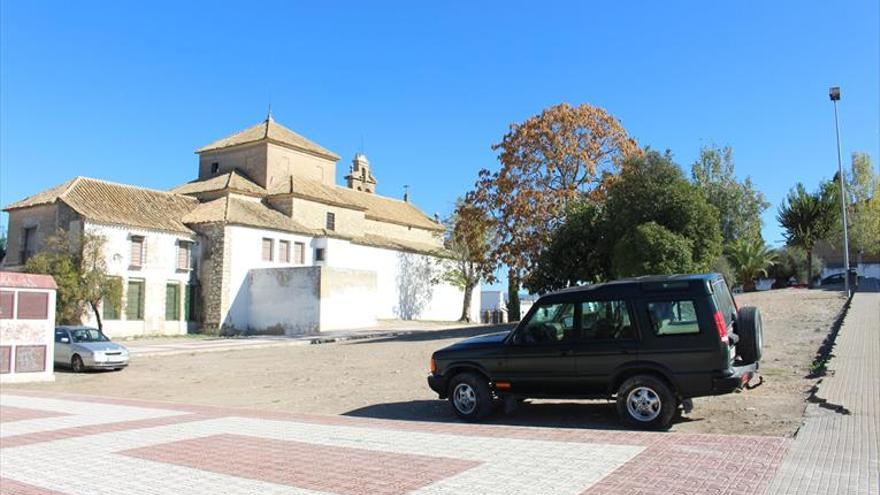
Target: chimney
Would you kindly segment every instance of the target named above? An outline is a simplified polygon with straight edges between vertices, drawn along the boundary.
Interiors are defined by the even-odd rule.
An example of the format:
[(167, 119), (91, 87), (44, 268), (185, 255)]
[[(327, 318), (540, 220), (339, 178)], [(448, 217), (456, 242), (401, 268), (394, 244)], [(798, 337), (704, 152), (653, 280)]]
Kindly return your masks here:
[(409, 197), (408, 193), (409, 185), (404, 185), (404, 191), (403, 200), (404, 202), (408, 202)]

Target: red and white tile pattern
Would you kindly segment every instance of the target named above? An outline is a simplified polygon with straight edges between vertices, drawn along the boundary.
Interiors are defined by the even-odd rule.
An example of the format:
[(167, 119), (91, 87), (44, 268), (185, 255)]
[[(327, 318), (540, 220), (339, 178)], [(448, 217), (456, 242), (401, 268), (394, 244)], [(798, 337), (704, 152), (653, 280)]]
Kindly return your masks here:
[(779, 438), (717, 436), (403, 422), (327, 416), (313, 416), (143, 402), (15, 392), (0, 395), (0, 406), (13, 413), (13, 419), (0, 424), (0, 493), (52, 493), (87, 494), (149, 493), (370, 494), (515, 494), (762, 493), (784, 452), (788, 441)]

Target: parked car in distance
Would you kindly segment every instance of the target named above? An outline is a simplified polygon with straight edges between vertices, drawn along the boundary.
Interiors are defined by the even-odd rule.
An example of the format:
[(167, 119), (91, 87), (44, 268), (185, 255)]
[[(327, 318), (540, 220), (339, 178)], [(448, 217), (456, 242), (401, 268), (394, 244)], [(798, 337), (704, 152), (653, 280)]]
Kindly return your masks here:
[(428, 383), (441, 399), (448, 399), (453, 410), (462, 419), (472, 421), (487, 417), (500, 402), (530, 398), (597, 399), (616, 400), (619, 417), (630, 426), (649, 428), (667, 428), (680, 407), (688, 411), (693, 397), (724, 394), (745, 389), (757, 375), (762, 349), (762, 326), (760, 313), (753, 307), (737, 308), (725, 279), (719, 274), (642, 277), (568, 289), (542, 296), (513, 331), (470, 338), (434, 352)]
[(87, 369), (108, 369), (119, 370), (129, 365), (129, 351), (123, 346), (113, 342), (96, 328), (81, 326), (60, 326), (55, 328), (55, 342), (54, 361), (56, 366), (64, 366), (69, 367), (75, 372), (81, 372)]

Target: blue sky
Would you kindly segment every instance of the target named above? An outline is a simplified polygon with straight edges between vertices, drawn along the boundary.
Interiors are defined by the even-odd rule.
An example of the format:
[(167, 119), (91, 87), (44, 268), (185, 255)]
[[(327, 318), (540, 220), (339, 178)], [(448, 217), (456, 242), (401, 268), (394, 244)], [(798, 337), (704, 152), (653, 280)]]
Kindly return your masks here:
[(373, 165), (382, 195), (400, 196), (407, 183), (414, 201), (428, 213), (448, 214), (455, 199), (472, 185), (480, 168), (498, 166), (490, 145), (500, 140), (508, 126), (559, 102), (589, 103), (607, 108), (641, 144), (671, 151), (687, 170), (703, 144), (732, 145), (739, 176), (750, 175), (774, 206), (764, 215), (764, 236), (771, 244), (782, 239), (774, 218), (776, 207), (795, 181), (813, 187), (836, 170), (832, 108), (826, 93), (830, 85), (842, 86), (841, 119), (844, 154), (858, 150), (880, 155), (880, 12), (876, 0), (841, 2), (533, 2), (390, 3), (302, 2), (2, 2), (0, 89), (0, 202), (4, 205), (80, 174), (164, 189), (195, 178), (197, 147), (263, 120), (270, 101), (276, 120), (340, 154), (339, 180), (362, 143)]

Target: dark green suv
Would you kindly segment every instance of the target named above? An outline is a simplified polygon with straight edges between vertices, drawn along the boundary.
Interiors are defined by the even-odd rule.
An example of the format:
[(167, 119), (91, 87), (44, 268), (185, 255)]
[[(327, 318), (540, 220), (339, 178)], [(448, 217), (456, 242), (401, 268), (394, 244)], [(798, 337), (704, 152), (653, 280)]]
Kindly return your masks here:
[(448, 398), (455, 413), (465, 420), (479, 420), (493, 411), (498, 402), (531, 398), (616, 399), (619, 415), (627, 424), (647, 428), (666, 428), (679, 408), (690, 408), (690, 398), (728, 393), (745, 388), (756, 376), (762, 348), (761, 316), (755, 307), (738, 308), (722, 275), (716, 274), (642, 277), (568, 289), (542, 296), (513, 331), (470, 338), (434, 352), (428, 384), (443, 399)]

